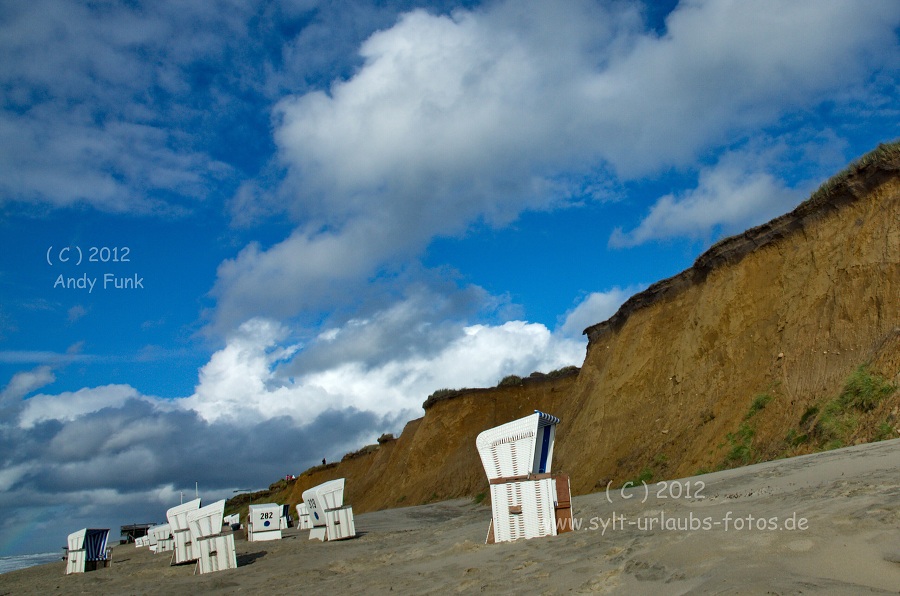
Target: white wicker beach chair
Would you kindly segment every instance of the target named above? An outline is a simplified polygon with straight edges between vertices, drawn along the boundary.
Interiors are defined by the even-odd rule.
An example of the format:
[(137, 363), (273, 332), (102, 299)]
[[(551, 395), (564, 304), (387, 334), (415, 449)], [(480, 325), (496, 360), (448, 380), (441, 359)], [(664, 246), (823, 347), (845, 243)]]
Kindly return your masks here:
[(486, 542), (499, 542), (557, 534), (572, 529), (570, 489), (568, 475), (551, 474), (555, 429), (560, 419), (536, 410), (534, 414), (482, 432), (475, 440), (489, 482), (492, 504), (492, 520)]
[(352, 507), (343, 505), (343, 499), (345, 479), (341, 478), (327, 482), (304, 491), (302, 497), (309, 513), (309, 522), (311, 526), (309, 539), (337, 540), (355, 537), (355, 525)]
[(240, 523), (240, 513), (236, 513), (231, 515), (223, 517), (223, 525), (227, 525), (233, 530), (239, 529)]
[(282, 512), (282, 506), (275, 503), (266, 503), (264, 504), (255, 504), (249, 506), (247, 529), (247, 535), (248, 541), (253, 542), (275, 540), (280, 540), (282, 536), (280, 524), (280, 520)]
[(148, 531), (150, 551), (156, 554), (163, 552), (174, 551), (174, 541), (172, 537), (170, 525), (168, 523), (151, 527)]
[(90, 529), (86, 528), (69, 534), (67, 540), (66, 574), (81, 573), (98, 569), (109, 565), (110, 555), (107, 545), (109, 529)]
[(296, 508), (298, 517), (297, 527), (302, 530), (311, 529), (309, 507), (303, 502), (296, 504)]
[(233, 532), (223, 532), (223, 521), (225, 500), (221, 500), (212, 504), (190, 512), (186, 515), (193, 546), (193, 550), (197, 558), (197, 565), (195, 573), (203, 574), (237, 567), (237, 560)]
[(172, 560), (172, 564), (181, 564), (187, 562), (197, 560), (197, 554), (192, 551), (191, 535), (187, 522), (187, 516), (189, 512), (195, 511), (201, 507), (201, 500), (198, 498), (171, 508), (167, 512), (167, 518), (171, 531), (174, 543), (174, 550)]

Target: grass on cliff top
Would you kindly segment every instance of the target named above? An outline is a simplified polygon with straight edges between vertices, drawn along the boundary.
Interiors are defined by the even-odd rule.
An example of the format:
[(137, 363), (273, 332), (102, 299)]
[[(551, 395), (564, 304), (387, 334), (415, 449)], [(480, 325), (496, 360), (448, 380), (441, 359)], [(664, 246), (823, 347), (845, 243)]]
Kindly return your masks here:
[(806, 202), (821, 200), (831, 195), (840, 187), (845, 184), (851, 175), (859, 170), (873, 165), (882, 166), (900, 166), (900, 139), (895, 141), (881, 144), (876, 148), (850, 163), (847, 167), (821, 185), (810, 197)]
[[(567, 366), (552, 371), (546, 374), (536, 371), (524, 378), (517, 375), (507, 375), (496, 384), (496, 388), (520, 386), (528, 382), (538, 381), (544, 379), (556, 379), (576, 374), (581, 370), (576, 366)], [(443, 388), (435, 391), (429, 396), (423, 404), (423, 408), (427, 410), (436, 403), (442, 401), (452, 399), (471, 391), (479, 391), (482, 389), (464, 388), (457, 389)]]
[[(853, 161), (846, 167), (826, 181), (796, 208), (800, 210), (804, 206), (826, 200), (831, 197), (848, 183), (850, 177), (862, 169), (872, 166), (887, 168), (900, 169), (900, 139), (891, 142), (881, 144), (873, 150)], [(716, 250), (734, 240), (738, 236), (731, 236), (721, 239), (716, 242), (695, 261), (695, 265), (700, 262), (707, 256), (716, 252)]]

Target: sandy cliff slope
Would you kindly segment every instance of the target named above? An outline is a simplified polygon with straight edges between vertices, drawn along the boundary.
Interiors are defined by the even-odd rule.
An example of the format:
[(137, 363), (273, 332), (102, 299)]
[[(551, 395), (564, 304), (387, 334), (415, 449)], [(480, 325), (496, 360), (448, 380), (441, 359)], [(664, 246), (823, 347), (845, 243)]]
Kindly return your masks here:
[(576, 376), (529, 381), (520, 386), (475, 390), (428, 405), (424, 417), (410, 422), (398, 438), (367, 449), (340, 463), (308, 470), (276, 496), (295, 504), (304, 489), (334, 477), (347, 477), (348, 501), (360, 512), (484, 493), (487, 486), (474, 445), (475, 436), (483, 430), (539, 409), (561, 417), (553, 468), (570, 473), (574, 494), (585, 494), (635, 478), (660, 480), (900, 435), (900, 332), (900, 144), (881, 147), (836, 177), (793, 212), (713, 246), (690, 269), (631, 298), (613, 318), (588, 329), (589, 344), (584, 364)]

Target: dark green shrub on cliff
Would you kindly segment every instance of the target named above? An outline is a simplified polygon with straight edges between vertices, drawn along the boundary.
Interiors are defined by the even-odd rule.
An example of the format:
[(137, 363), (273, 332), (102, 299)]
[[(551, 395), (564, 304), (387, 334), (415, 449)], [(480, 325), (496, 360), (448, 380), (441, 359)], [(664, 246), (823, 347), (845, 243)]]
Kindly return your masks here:
[(516, 375), (508, 375), (501, 380), (496, 387), (503, 387), (518, 386), (522, 385), (522, 378)]

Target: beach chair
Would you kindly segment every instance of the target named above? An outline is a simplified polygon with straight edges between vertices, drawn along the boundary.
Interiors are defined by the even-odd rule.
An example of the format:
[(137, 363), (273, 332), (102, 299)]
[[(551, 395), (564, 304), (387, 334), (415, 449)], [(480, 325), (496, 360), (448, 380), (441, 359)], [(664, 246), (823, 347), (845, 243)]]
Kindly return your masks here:
[(282, 511), (280, 519), (280, 529), (285, 530), (293, 526), (293, 519), (290, 513), (290, 508), (289, 504), (283, 504), (282, 507)]
[(149, 549), (155, 554), (172, 551), (174, 550), (174, 542), (169, 523), (152, 527), (148, 530), (149, 542)]
[(296, 509), (298, 517), (297, 525), (299, 529), (304, 530), (311, 529), (310, 516), (309, 510), (307, 505), (303, 502), (296, 504)]
[(304, 491), (302, 497), (309, 513), (309, 522), (311, 526), (309, 538), (325, 541), (337, 540), (355, 537), (355, 524), (351, 505), (343, 505), (343, 498), (345, 479), (341, 478), (324, 483)]
[(492, 504), (492, 519), (486, 542), (492, 543), (539, 537), (572, 531), (570, 485), (568, 475), (551, 473), (555, 428), (560, 419), (536, 410), (533, 415), (481, 432), (476, 439), (476, 445), (489, 481)]
[(110, 561), (110, 550), (107, 546), (109, 529), (83, 529), (68, 535), (67, 544), (66, 567), (66, 575), (74, 573), (82, 573), (108, 566)]
[(267, 503), (263, 504), (255, 504), (249, 506), (247, 529), (247, 538), (249, 542), (253, 542), (273, 540), (280, 540), (282, 537), (280, 519), (283, 510), (281, 505), (274, 503)]
[(237, 568), (237, 563), (234, 536), (231, 532), (223, 532), (223, 520), (225, 504), (225, 500), (220, 500), (210, 505), (188, 512), (186, 518), (191, 536), (192, 550), (197, 559), (196, 573), (202, 574)]
[(231, 515), (223, 517), (223, 525), (229, 525), (232, 531), (236, 530), (240, 528), (240, 513), (236, 513)]
[(174, 544), (174, 550), (171, 564), (180, 564), (196, 560), (197, 556), (192, 550), (191, 534), (187, 522), (187, 516), (189, 512), (199, 509), (202, 501), (198, 498), (171, 508), (167, 512), (166, 516), (169, 524)]

